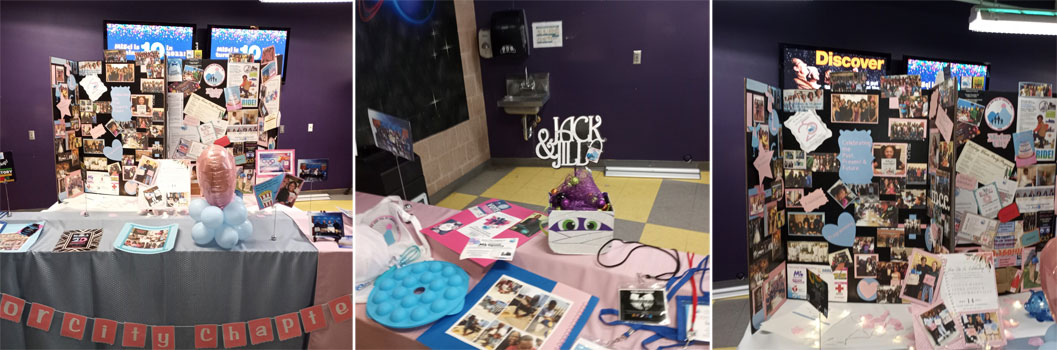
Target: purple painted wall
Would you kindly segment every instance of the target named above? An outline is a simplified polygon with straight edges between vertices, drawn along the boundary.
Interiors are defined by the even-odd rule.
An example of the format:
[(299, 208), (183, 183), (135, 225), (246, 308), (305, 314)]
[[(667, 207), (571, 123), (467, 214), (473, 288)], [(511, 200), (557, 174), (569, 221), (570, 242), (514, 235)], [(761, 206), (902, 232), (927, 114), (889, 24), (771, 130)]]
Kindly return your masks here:
[(894, 59), (902, 59), (903, 55), (958, 59), (992, 63), (991, 90), (1014, 91), (1019, 81), (1054, 82), (1057, 78), (1057, 38), (1050, 36), (1024, 36), (974, 33), (967, 30), (970, 5), (956, 2), (882, 3), (858, 2), (747, 2), (719, 1), (714, 4), (714, 97), (715, 153), (713, 178), (715, 203), (713, 217), (727, 219), (714, 220), (713, 246), (717, 248), (715, 280), (729, 280), (746, 271), (744, 210), (746, 194), (745, 159), (740, 147), (744, 144), (743, 77), (778, 86), (778, 46), (780, 42), (891, 53)]
[[(181, 23), (192, 23), (198, 26), (197, 40), (204, 47), (208, 38), (205, 28), (208, 24), (253, 25), (267, 27), (287, 27), (291, 29), (287, 77), (281, 105), (286, 133), (279, 135), (278, 148), (295, 148), (298, 158), (330, 158), (328, 182), (307, 184), (304, 189), (347, 188), (352, 186), (352, 140), (352, 11), (351, 4), (262, 4), (257, 1), (220, 2), (34, 2), (5, 2), (0, 7), (0, 89), (3, 93), (0, 108), (0, 150), (15, 152), (17, 182), (9, 185), (12, 208), (42, 208), (53, 204), (55, 190), (53, 145), (49, 133), (52, 118), (49, 106), (49, 56), (77, 60), (102, 60), (104, 44), (103, 19)], [(29, 142), (27, 130), (36, 130), (37, 139)], [(307, 123), (314, 123), (314, 133), (307, 133)]]
[[(550, 72), (551, 98), (541, 111), (542, 127), (553, 129), (552, 118), (596, 114), (603, 116), (602, 136), (608, 138), (602, 158), (617, 159), (679, 160), (688, 154), (698, 161), (709, 161), (709, 3), (704, 1), (560, 1), (475, 1), (475, 11), (478, 28), (490, 28), (492, 12), (514, 8), (525, 9), (528, 22), (563, 21), (564, 47), (533, 49), (527, 58), (499, 57), (481, 60), (482, 82), (488, 120), (488, 133), (492, 157), (535, 158), (534, 141), (523, 141), (520, 117), (506, 114), (496, 103), (505, 95), (505, 80), (508, 75), (523, 75), (526, 65), (530, 72)], [(632, 65), (632, 50), (643, 50), (642, 65)]]

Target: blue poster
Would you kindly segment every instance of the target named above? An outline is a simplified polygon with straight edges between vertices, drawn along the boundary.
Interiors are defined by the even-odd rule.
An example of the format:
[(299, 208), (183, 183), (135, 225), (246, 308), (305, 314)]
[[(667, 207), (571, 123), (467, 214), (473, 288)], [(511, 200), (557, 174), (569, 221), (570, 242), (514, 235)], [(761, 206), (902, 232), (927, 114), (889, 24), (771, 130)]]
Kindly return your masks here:
[(232, 53), (244, 53), (253, 54), (255, 61), (260, 61), (263, 50), (270, 46), (275, 46), (275, 54), (283, 56), (283, 69), (285, 73), (286, 50), (289, 31), (283, 30), (250, 29), (230, 28), (211, 28), (210, 53), (210, 59), (225, 59)]
[(862, 131), (858, 130), (840, 130), (840, 134), (838, 142), (840, 149), (839, 159), (840, 163), (839, 175), (841, 180), (846, 184), (867, 184), (872, 181), (873, 173), (872, 167), (873, 157), (872, 148), (873, 144), (871, 131), (867, 130)]
[(182, 26), (126, 24), (106, 23), (106, 50), (125, 49), (128, 60), (135, 60), (135, 52), (158, 51), (162, 60), (168, 56), (186, 58), (186, 50), (193, 50), (194, 32), (192, 27)]

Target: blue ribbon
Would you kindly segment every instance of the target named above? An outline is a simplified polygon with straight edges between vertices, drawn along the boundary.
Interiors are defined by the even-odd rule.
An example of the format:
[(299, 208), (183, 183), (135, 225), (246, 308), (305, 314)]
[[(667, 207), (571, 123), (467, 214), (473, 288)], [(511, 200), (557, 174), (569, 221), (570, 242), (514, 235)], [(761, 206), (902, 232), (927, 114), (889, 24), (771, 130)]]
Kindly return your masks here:
[[(631, 323), (619, 320), (619, 309), (600, 309), (598, 316), (599, 321), (607, 325), (622, 325), (631, 328), (617, 339), (621, 340), (625, 339), (635, 332), (643, 330), (655, 333), (641, 342), (642, 349), (648, 349), (648, 345), (660, 339), (669, 339), (683, 343), (658, 347), (657, 350), (661, 350), (669, 348), (694, 344), (706, 345), (710, 342), (698, 341), (687, 341), (687, 334), (679, 334), (677, 327), (672, 327), (649, 325), (635, 323)], [(675, 296), (675, 292), (679, 290), (694, 274), (701, 272), (702, 276), (697, 287), (701, 295), (707, 295), (703, 287), (704, 273), (710, 269), (707, 267), (710, 256), (706, 256), (694, 267), (689, 269), (680, 277), (668, 280), (665, 287), (667, 293), (666, 302), (669, 302)], [(618, 320), (607, 321), (602, 317), (607, 315), (614, 315), (618, 317)]]

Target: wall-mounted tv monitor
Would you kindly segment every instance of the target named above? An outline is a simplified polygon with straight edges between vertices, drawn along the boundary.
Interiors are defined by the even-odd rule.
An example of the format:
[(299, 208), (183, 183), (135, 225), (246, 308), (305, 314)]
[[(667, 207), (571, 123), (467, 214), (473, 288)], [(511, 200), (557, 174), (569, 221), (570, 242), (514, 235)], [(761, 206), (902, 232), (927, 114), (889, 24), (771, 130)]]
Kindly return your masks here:
[(255, 60), (260, 61), (263, 50), (270, 46), (274, 46), (279, 66), (279, 71), (285, 83), (286, 71), (287, 51), (289, 47), (290, 28), (277, 28), (209, 25), (210, 47), (208, 55), (210, 59), (227, 59), (231, 53), (246, 53), (253, 54)]
[(914, 75), (921, 75), (921, 80), (922, 88), (929, 89), (934, 87), (937, 73), (943, 71), (948, 67), (950, 67), (951, 76), (959, 78), (959, 80), (966, 78), (983, 77), (985, 81), (985, 85), (983, 89), (986, 89), (986, 81), (989, 76), (990, 69), (990, 64), (986, 63), (964, 61), (958, 60), (934, 59), (910, 56), (906, 56), (905, 59), (907, 63), (907, 74)]
[(829, 73), (834, 72), (854, 71), (865, 72), (867, 79), (866, 90), (880, 90), (880, 77), (887, 75), (891, 58), (891, 54), (843, 49), (839, 49), (787, 44), (779, 44), (780, 55), (779, 74), (781, 89), (829, 89)]
[(151, 22), (138, 22), (106, 20), (104, 24), (105, 36), (105, 50), (125, 49), (129, 60), (134, 60), (136, 52), (159, 51), (162, 58), (169, 57), (186, 58), (186, 51), (194, 49), (194, 37), (196, 26), (192, 24), (178, 24)]

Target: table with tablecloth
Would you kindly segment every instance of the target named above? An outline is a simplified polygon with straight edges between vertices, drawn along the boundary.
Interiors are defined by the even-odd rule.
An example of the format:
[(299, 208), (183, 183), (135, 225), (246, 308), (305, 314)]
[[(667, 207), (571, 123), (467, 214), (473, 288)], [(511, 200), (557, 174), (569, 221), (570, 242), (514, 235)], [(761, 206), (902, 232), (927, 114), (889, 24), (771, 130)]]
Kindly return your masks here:
[[(674, 259), (655, 249), (640, 249), (634, 252), (623, 265), (613, 268), (604, 268), (597, 263), (594, 255), (560, 255), (550, 252), (545, 235), (538, 234), (516, 250), (513, 264), (544, 277), (576, 288), (600, 298), (599, 302), (579, 336), (585, 339), (607, 341), (617, 338), (629, 328), (621, 326), (607, 326), (598, 320), (598, 310), (608, 308), (617, 308), (619, 303), (617, 290), (624, 285), (637, 282), (639, 273), (654, 275), (672, 271), (676, 268)], [(356, 311), (356, 345), (358, 349), (398, 349), (426, 348), (416, 340), (430, 325), (406, 330), (393, 330), (380, 325), (366, 315), (365, 308), (360, 304)], [(465, 269), (470, 276), (471, 290), (489, 269), (468, 260), (459, 260), (458, 253), (427, 237), (434, 259), (452, 262)], [(450, 209), (416, 203), (412, 203), (411, 213), (415, 215), (425, 228), (459, 212)], [(614, 243), (610, 251), (600, 258), (607, 264), (616, 264), (625, 257), (634, 245)], [(354, 201), (357, 213), (366, 212), (383, 198), (372, 194), (357, 193)], [(612, 345), (612, 349), (626, 349), (639, 348), (641, 341), (654, 334), (644, 331), (633, 333), (628, 339)], [(682, 272), (689, 266), (686, 254), (679, 252)], [(676, 295), (691, 295), (691, 287), (687, 282)], [(671, 326), (675, 325), (674, 299), (669, 305)], [(710, 272), (704, 276), (704, 290), (710, 290)], [(663, 339), (650, 346), (673, 343)], [(698, 256), (694, 260), (695, 265), (704, 257)], [(690, 348), (708, 348), (705, 346), (693, 346)]]
[[(27, 253), (0, 253), (0, 291), (36, 303), (85, 316), (151, 325), (180, 326), (241, 322), (295, 312), (312, 305), (317, 265), (317, 250), (300, 232), (292, 220), (281, 212), (277, 218), (264, 212), (248, 216), (255, 228), (255, 234), (228, 252), (213, 244), (203, 247), (196, 246), (190, 235), (193, 220), (185, 216), (167, 217), (147, 217), (129, 213), (92, 213), (89, 217), (63, 212), (37, 213), (16, 213), (5, 219), (11, 223), (45, 220), (44, 231)], [(79, 341), (59, 336), (61, 317), (56, 316), (49, 332), (6, 321), (0, 323), (0, 348), (93, 348), (99, 345), (86, 340)], [(151, 226), (180, 225), (173, 250), (157, 254), (135, 254), (114, 249), (114, 242), (126, 222)], [(53, 252), (54, 247), (65, 230), (103, 228), (102, 238), (96, 250), (85, 252)], [(193, 328), (176, 328), (177, 347), (193, 346)], [(307, 341), (303, 336), (281, 342), (265, 343), (261, 347), (302, 348)], [(275, 242), (270, 239), (272, 231), (277, 236)]]
[[(310, 242), (318, 250), (318, 259), (315, 282), (314, 303), (319, 304), (330, 301), (337, 297), (352, 293), (352, 249), (338, 247), (336, 242), (328, 240)], [(80, 213), (87, 211), (91, 215), (106, 215), (112, 213), (135, 213), (140, 210), (135, 197), (92, 194), (86, 194), (54, 204), (45, 212)], [(352, 347), (352, 323), (348, 322), (311, 333), (308, 349), (347, 349)], [(262, 210), (258, 209), (254, 197), (246, 196), (242, 199), (250, 215), (278, 212), (285, 214), (293, 221), (307, 239), (311, 241), (312, 235), (312, 224), (309, 212), (279, 204)], [(345, 232), (351, 232), (352, 223), (351, 218), (344, 216)], [(270, 235), (270, 233), (260, 230), (258, 234)], [(271, 222), (265, 222), (270, 228)], [(328, 315), (327, 321), (332, 321)], [(161, 216), (168, 217), (167, 213)]]

